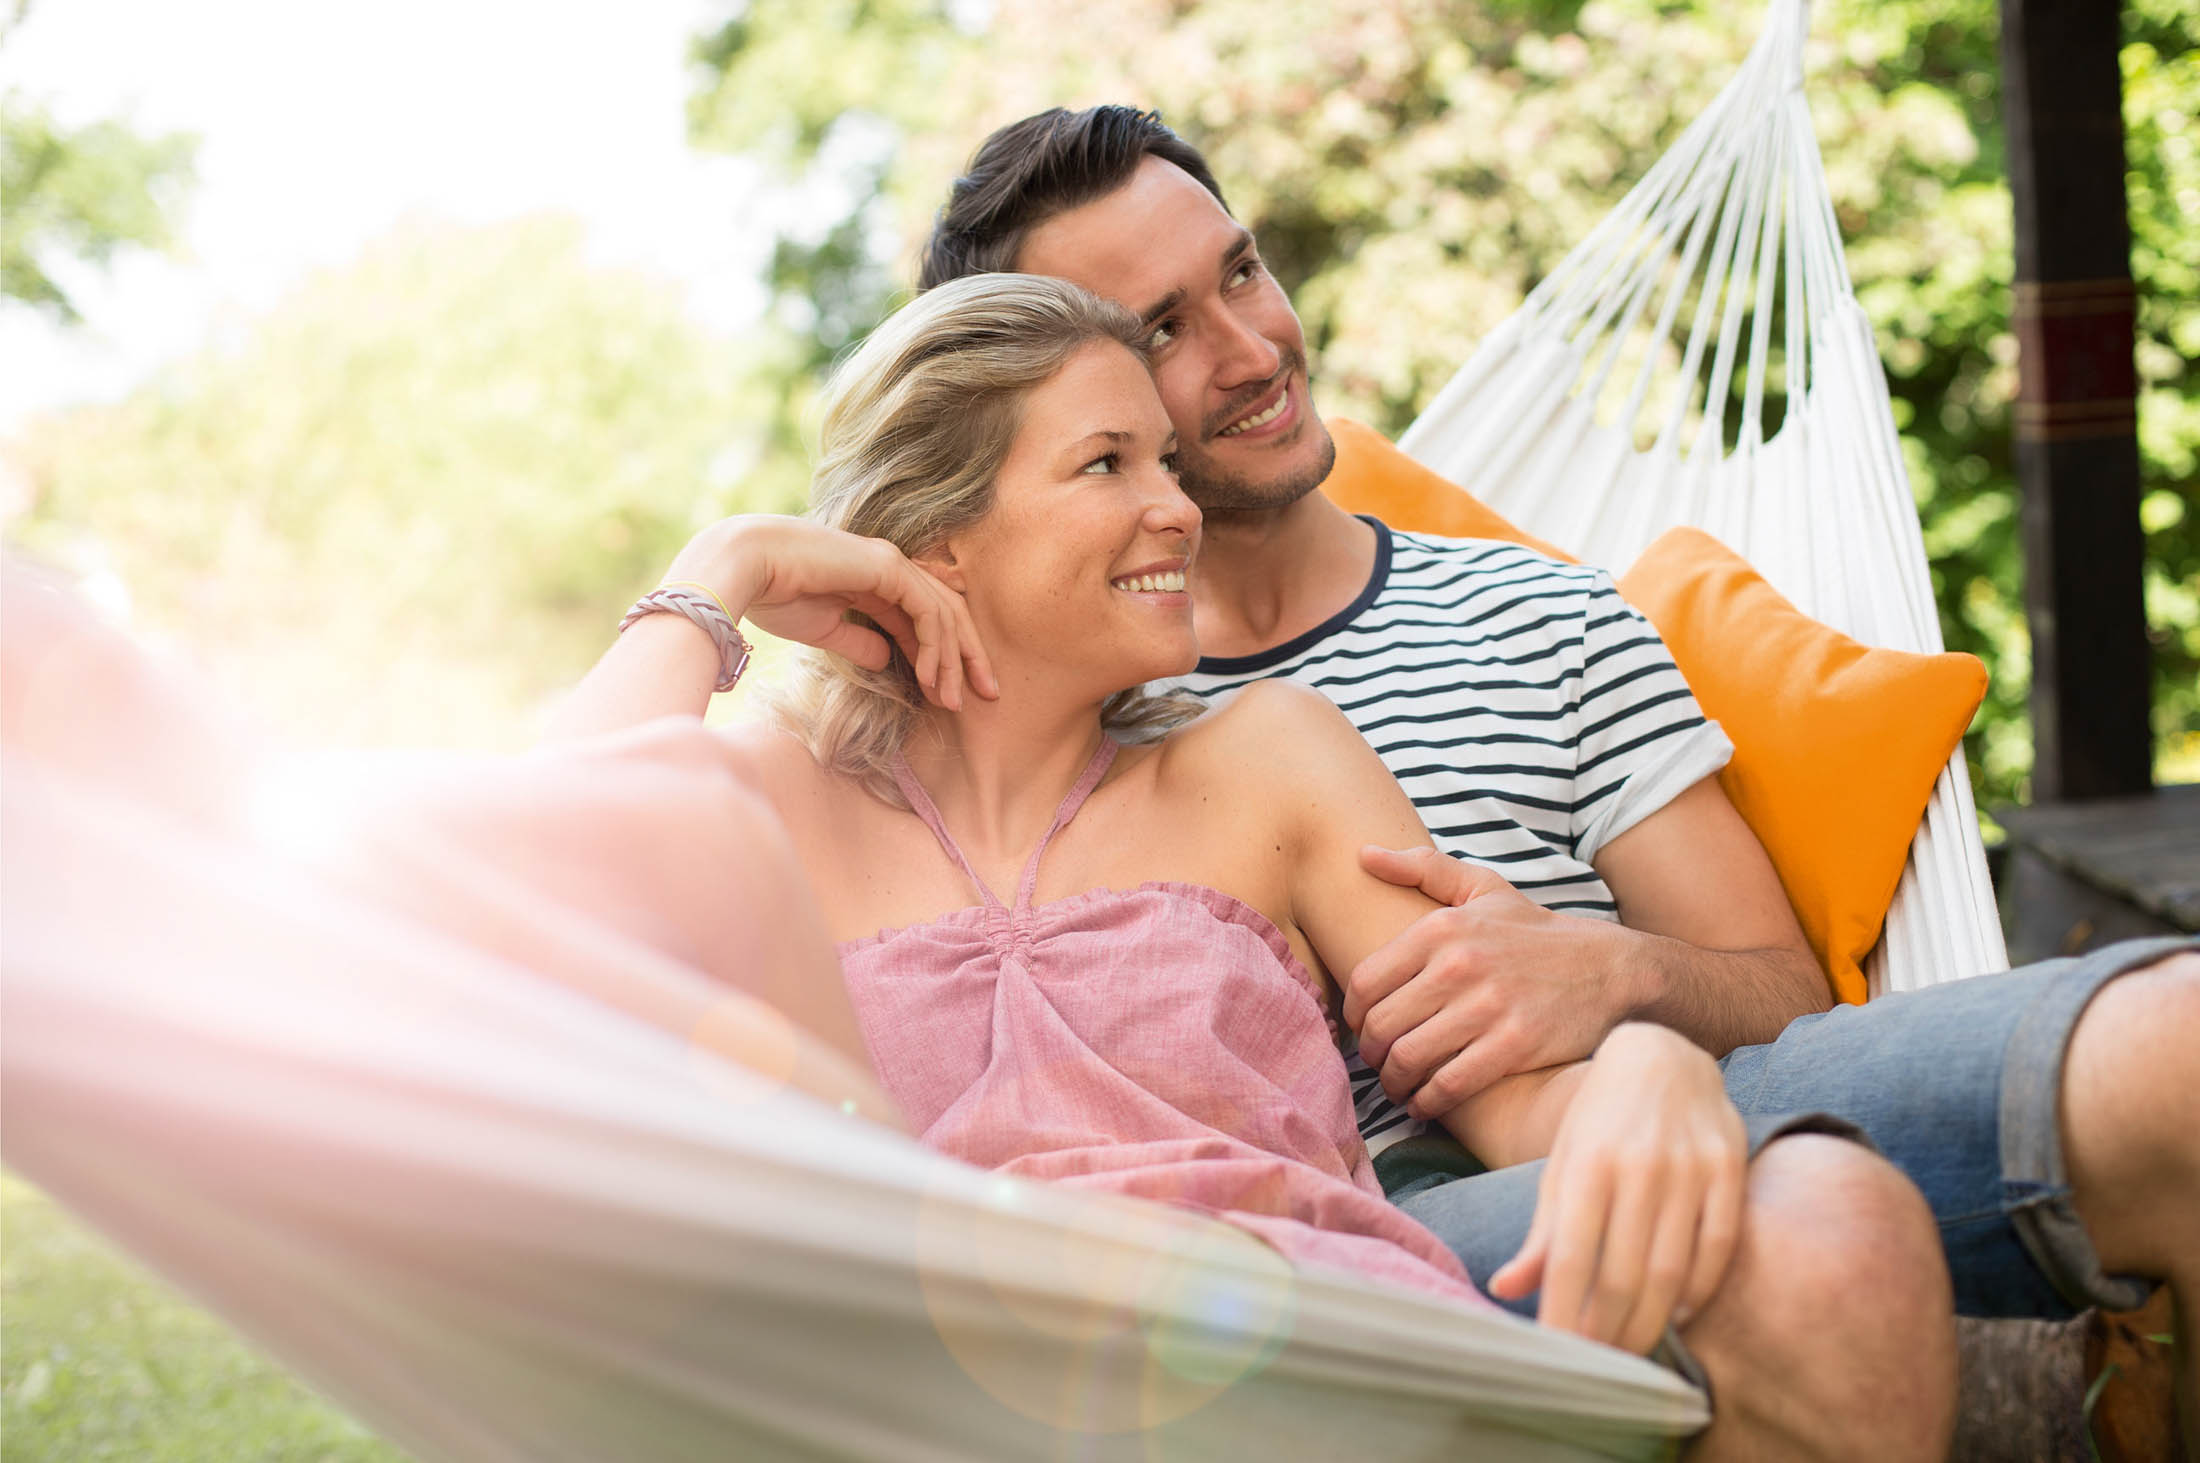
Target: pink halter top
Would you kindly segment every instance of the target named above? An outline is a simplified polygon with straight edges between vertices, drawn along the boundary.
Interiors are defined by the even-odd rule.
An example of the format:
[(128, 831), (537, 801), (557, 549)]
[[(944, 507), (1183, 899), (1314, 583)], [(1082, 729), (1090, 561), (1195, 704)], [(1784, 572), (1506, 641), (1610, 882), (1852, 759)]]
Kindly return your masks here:
[(925, 1144), (986, 1169), (1177, 1204), (1238, 1224), (1296, 1262), (1339, 1268), (1413, 1288), (1481, 1302), (1449, 1248), (1385, 1200), (1355, 1126), (1348, 1081), (1314, 981), (1272, 922), (1241, 901), (1207, 886), (1153, 881), (1127, 891), (1101, 889), (1033, 905), (1041, 858), (1105, 774), (1119, 747), (1105, 738), (1023, 869), (1013, 904), (1003, 905), (963, 856), (929, 797), (903, 764), (894, 775), (911, 805), (984, 902), (838, 947), (847, 989), (882, 1081)]

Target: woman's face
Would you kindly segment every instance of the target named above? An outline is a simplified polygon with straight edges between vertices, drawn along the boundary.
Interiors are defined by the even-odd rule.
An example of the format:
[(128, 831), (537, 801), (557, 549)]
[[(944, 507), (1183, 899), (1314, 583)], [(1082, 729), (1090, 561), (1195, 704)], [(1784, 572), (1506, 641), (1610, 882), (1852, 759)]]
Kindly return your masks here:
[(1025, 399), (1019, 432), (996, 481), (995, 504), (984, 519), (948, 541), (954, 572), (1003, 682), (1048, 678), (1079, 694), (1104, 694), (1191, 669), (1199, 658), (1187, 576), (1200, 536), (1200, 512), (1181, 491), (1172, 466), (1176, 438), (1144, 361), (1113, 341), (1089, 343)]

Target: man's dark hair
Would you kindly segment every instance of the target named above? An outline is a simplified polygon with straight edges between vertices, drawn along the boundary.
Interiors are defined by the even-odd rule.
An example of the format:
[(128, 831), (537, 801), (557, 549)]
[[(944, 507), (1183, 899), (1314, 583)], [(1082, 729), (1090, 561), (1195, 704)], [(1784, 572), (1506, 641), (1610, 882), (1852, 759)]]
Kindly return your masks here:
[(955, 182), (924, 249), (918, 284), (920, 292), (965, 275), (1013, 270), (1016, 256), (1029, 233), (1054, 216), (1101, 198), (1127, 183), (1145, 156), (1157, 157), (1182, 169), (1211, 193), (1227, 212), (1226, 200), (1201, 154), (1164, 124), (1158, 112), (1104, 104), (1077, 112), (1054, 108), (998, 129), (977, 150), (966, 173)]

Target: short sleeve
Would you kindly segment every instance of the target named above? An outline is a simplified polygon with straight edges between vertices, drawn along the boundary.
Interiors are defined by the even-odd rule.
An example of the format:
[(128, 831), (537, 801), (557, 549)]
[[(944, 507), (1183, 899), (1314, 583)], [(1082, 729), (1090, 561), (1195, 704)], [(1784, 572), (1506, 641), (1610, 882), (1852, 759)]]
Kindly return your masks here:
[(1576, 859), (1590, 863), (1603, 846), (1670, 802), (1680, 792), (1724, 767), (1733, 754), (1732, 744), (1717, 724), (1707, 720), (1655, 628), (1620, 597), (1608, 574), (1597, 572), (1584, 606), (1575, 795), (1572, 828)]

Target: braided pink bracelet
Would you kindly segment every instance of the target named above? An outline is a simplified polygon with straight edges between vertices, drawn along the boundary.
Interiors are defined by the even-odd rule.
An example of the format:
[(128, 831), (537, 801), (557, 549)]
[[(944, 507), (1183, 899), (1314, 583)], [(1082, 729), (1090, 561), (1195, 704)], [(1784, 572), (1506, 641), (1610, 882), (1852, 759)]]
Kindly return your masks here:
[(720, 672), (713, 690), (723, 692), (734, 689), (748, 662), (751, 649), (733, 620), (714, 598), (675, 587), (662, 587), (638, 599), (621, 620), (618, 629), (622, 633), (641, 618), (653, 613), (679, 613), (710, 635), (720, 657)]

